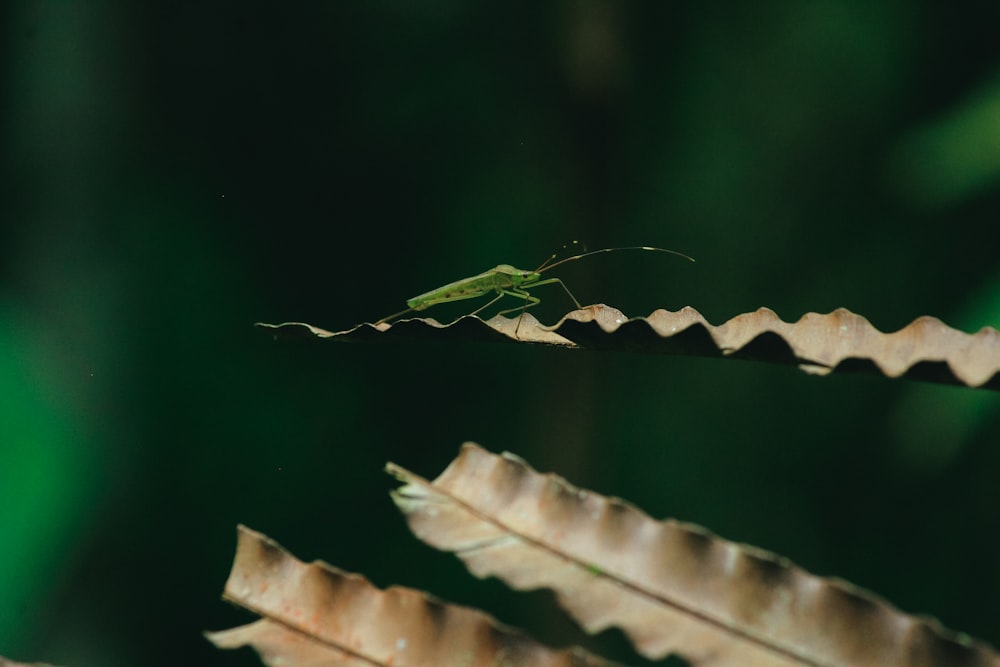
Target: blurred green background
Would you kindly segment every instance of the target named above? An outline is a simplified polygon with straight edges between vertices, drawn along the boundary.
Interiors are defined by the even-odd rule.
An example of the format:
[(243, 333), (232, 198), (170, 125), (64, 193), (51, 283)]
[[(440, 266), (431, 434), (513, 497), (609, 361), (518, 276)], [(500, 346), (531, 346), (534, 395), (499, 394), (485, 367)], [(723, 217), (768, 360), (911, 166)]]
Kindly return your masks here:
[[(335, 331), (394, 312), (413, 295), (503, 262), (530, 268), (574, 238), (593, 248), (646, 243), (694, 254), (697, 265), (657, 254), (613, 253), (566, 265), (557, 272), (584, 303), (607, 302), (634, 316), (691, 305), (715, 323), (766, 305), (791, 322), (809, 311), (851, 308), (887, 331), (929, 314), (970, 332), (1000, 324), (1000, 4), (993, 2), (764, 1), (745, 6), (688, 2), (326, 3), (10, 2), (1, 7), (0, 138), (0, 655), (67, 665), (260, 664), (250, 651), (219, 653), (199, 635), (251, 619), (220, 600), (240, 521), (267, 533), (305, 560), (321, 558), (385, 584), (404, 584), (485, 609), (555, 645), (580, 641), (545, 593), (520, 594), (469, 577), (455, 559), (416, 542), (389, 501), (385, 460), (434, 477), (469, 438), (586, 486), (788, 556), (813, 572), (842, 577), (886, 596), (907, 612), (935, 615), (950, 627), (1000, 644), (1000, 463), (998, 397), (992, 393), (858, 376), (812, 378), (789, 368), (698, 359), (581, 353), (507, 345), (351, 345), (275, 342), (251, 324), (298, 319)], [(535, 315), (551, 324), (570, 306), (558, 288), (547, 287)], [(586, 644), (640, 665), (616, 631)], [(444, 320), (470, 310), (467, 302), (429, 314)]]

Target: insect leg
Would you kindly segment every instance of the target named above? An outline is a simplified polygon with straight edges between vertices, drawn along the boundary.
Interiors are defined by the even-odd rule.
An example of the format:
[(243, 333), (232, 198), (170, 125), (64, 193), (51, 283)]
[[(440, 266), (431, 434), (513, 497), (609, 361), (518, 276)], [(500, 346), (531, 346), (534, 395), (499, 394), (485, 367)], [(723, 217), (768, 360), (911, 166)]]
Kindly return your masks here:
[(582, 306), (575, 297), (560, 279), (556, 278), (550, 278), (533, 283), (529, 286), (532, 288), (543, 285), (558, 283), (564, 290), (579, 310)]
[(487, 303), (468, 314), (468, 316), (474, 316), (476, 315), (490, 306), (495, 303), (504, 296), (504, 291), (501, 291), (497, 296), (492, 299)]
[(497, 315), (503, 315), (517, 311), (523, 312), (526, 308), (539, 304), (541, 300), (533, 296), (525, 290), (517, 288), (506, 289), (501, 290), (501, 296), (505, 295), (513, 296), (524, 300), (524, 304), (521, 306), (504, 310), (497, 313)]
[(518, 319), (514, 334), (516, 339), (517, 338), (523, 314), (527, 308), (536, 305), (540, 303), (540, 299), (531, 295), (530, 293), (523, 289), (517, 288), (512, 288), (501, 290), (501, 296), (505, 294), (525, 300), (521, 307), (504, 310), (497, 313), (497, 315), (504, 315), (515, 311), (519, 311)]
[(415, 310), (416, 309), (410, 308), (407, 309), (382, 318), (375, 323), (375, 325), (389, 322), (390, 320), (394, 320), (399, 317)]

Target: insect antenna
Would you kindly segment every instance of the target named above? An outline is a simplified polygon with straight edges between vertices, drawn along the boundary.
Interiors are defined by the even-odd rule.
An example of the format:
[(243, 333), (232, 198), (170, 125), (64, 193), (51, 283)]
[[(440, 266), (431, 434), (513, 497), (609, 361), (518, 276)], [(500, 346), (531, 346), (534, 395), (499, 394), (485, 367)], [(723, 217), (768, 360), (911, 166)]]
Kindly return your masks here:
[(694, 258), (677, 251), (662, 248), (643, 246), (631, 246), (627, 247), (607, 248), (585, 252), (575, 255), (553, 262), (552, 261), (556, 256), (555, 254), (543, 263), (535, 272), (540, 273), (556, 267), (560, 265), (586, 257), (602, 253), (627, 250), (650, 251), (668, 253), (684, 258), (694, 263)]
[(563, 245), (559, 248), (540, 265), (535, 269), (535, 273), (539, 273), (551, 266), (550, 263), (557, 258), (562, 251), (566, 250), (572, 246), (574, 249), (579, 246), (584, 251), (586, 251), (586, 246), (576, 239), (571, 242)]

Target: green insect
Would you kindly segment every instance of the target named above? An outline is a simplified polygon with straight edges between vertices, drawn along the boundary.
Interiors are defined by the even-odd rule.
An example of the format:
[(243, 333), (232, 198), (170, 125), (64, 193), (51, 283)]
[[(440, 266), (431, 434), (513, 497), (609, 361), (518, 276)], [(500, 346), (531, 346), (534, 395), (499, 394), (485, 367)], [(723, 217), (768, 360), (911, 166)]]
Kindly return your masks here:
[(600, 253), (628, 250), (662, 252), (677, 255), (693, 262), (693, 258), (679, 252), (656, 247), (632, 246), (633, 247), (608, 248), (581, 253), (554, 262), (559, 252), (552, 255), (533, 271), (518, 269), (510, 265), (502, 264), (477, 275), (456, 281), (407, 300), (407, 309), (380, 319), (376, 324), (386, 323), (410, 312), (421, 311), (439, 304), (485, 296), (495, 291), (496, 297), (468, 314), (475, 315), (492, 305), (505, 296), (515, 297), (524, 301), (520, 306), (500, 311), (497, 316), (524, 310), (540, 303), (540, 299), (527, 291), (543, 285), (559, 284), (578, 308), (583, 307), (559, 278), (542, 279), (542, 274), (563, 264)]

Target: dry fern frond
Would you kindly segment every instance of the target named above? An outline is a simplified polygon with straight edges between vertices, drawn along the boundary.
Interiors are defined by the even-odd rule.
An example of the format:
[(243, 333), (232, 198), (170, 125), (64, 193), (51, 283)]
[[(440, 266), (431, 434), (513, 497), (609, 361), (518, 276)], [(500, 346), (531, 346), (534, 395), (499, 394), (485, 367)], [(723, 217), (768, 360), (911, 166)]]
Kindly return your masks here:
[(432, 483), (389, 463), (388, 471), (406, 484), (392, 494), (417, 537), (437, 548), (454, 552), (477, 577), (496, 576), (517, 590), (553, 589), (563, 607), (590, 633), (617, 625), (627, 634), (641, 654), (655, 660), (675, 652), (697, 667), (943, 667), (1000, 667), (1000, 656), (986, 645), (943, 629), (936, 621), (905, 615), (878, 597), (840, 581), (819, 578), (768, 552), (724, 540), (699, 527), (670, 520), (656, 521), (625, 502), (575, 488), (557, 476), (539, 474), (510, 453), (498, 457), (468, 442), (447, 469)]
[(441, 602), (420, 591), (396, 586), (381, 591), (360, 575), (345, 572), (322, 562), (302, 563), (271, 539), (244, 526), (239, 526), (236, 556), (223, 597), (263, 617), (252, 624), (206, 635), (218, 648), (236, 648), (248, 645), (257, 650), (265, 664), (286, 667), (361, 667), (384, 666), (403, 667), (432, 666), (439, 667), (614, 667), (611, 663), (576, 649), (552, 650), (476, 610)]
[(257, 324), (278, 336), (315, 338), (346, 342), (385, 340), (416, 341), (421, 339), (540, 343), (571, 349), (593, 349), (735, 358), (795, 365), (806, 372), (824, 375), (833, 372), (866, 372), (898, 377), (1000, 390), (1000, 331), (986, 326), (974, 335), (954, 330), (935, 318), (920, 317), (899, 331), (883, 334), (862, 317), (842, 308), (827, 314), (808, 313), (794, 323), (785, 322), (767, 308), (736, 316), (720, 326), (710, 325), (699, 312), (690, 307), (674, 312), (659, 309), (647, 317), (630, 319), (616, 309), (601, 304), (570, 312), (555, 327), (543, 327), (529, 312), (518, 318), (495, 317), (487, 321), (469, 315), (445, 326), (432, 319), (403, 319), (393, 324), (363, 324), (346, 331), (331, 332), (304, 323)]

